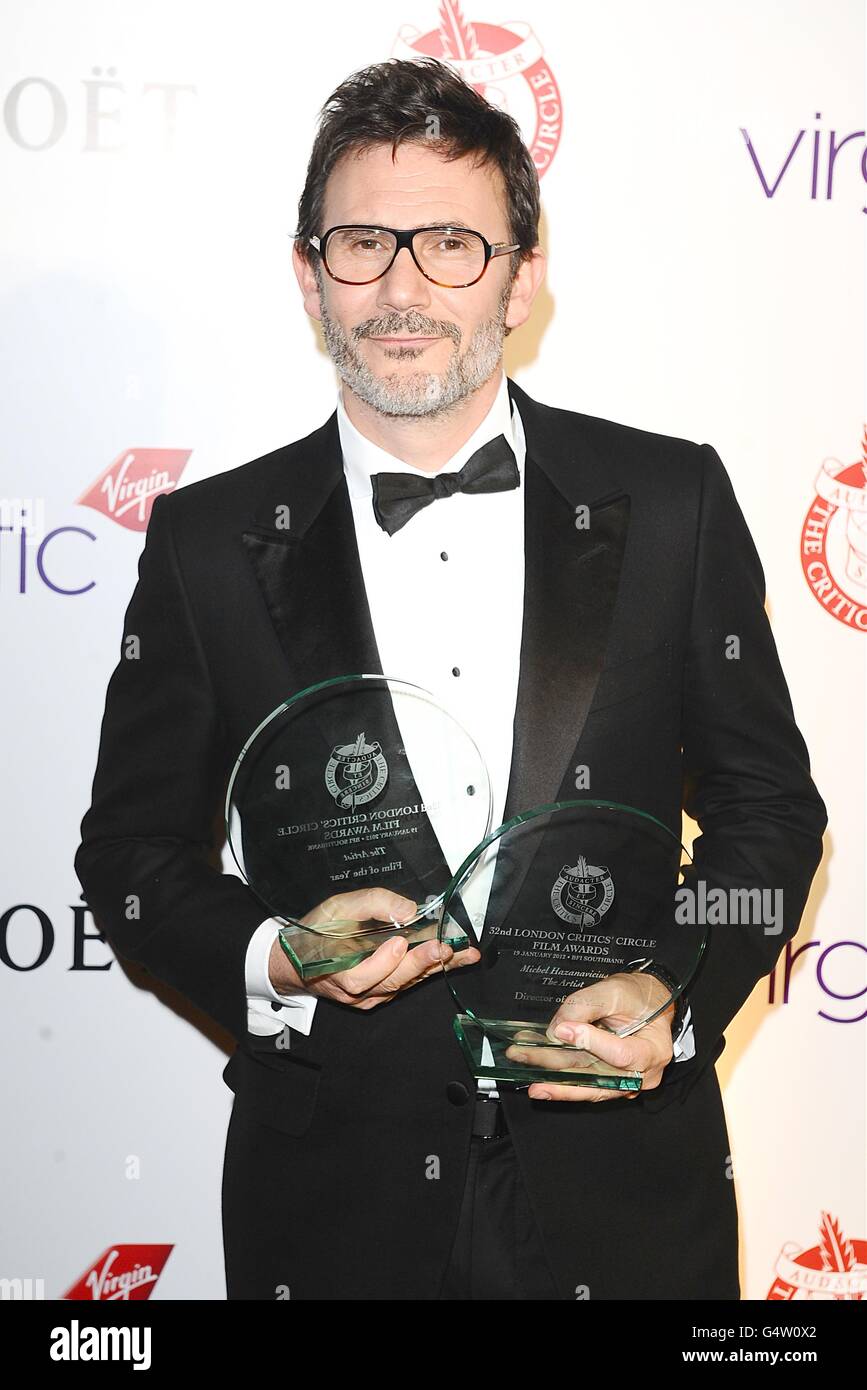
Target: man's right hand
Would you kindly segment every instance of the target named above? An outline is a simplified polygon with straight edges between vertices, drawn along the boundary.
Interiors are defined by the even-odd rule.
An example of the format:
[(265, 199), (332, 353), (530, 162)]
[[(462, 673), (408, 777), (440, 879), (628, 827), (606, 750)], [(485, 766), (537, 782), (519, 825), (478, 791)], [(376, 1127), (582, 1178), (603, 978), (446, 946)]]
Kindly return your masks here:
[[(469, 947), (456, 954), (451, 948), (434, 940), (410, 947), (404, 938), (386, 936), (381, 945), (369, 956), (348, 970), (302, 981), (276, 937), (269, 957), (269, 976), (276, 991), (282, 994), (303, 990), (364, 1010), (376, 1007), (434, 973), (476, 963), (481, 958), (478, 948)], [(332, 896), (299, 920), (305, 926), (341, 919), (353, 921), (409, 922), (416, 914), (417, 904), (391, 890), (372, 888)]]

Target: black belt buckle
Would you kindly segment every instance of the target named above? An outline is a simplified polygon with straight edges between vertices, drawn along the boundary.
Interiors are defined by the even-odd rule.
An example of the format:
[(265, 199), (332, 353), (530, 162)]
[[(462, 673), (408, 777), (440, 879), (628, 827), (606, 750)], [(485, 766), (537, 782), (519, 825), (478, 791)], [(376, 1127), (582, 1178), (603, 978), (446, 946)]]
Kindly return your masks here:
[(473, 1136), (487, 1140), (500, 1137), (508, 1132), (502, 1105), (500, 1101), (477, 1095), (475, 1102)]

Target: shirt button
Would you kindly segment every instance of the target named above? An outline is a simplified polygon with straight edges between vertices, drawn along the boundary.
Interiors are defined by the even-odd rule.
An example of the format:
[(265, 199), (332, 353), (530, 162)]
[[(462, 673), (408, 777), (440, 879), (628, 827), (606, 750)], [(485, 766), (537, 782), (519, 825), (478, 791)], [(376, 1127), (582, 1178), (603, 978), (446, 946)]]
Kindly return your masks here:
[(449, 557), (448, 556), (447, 552), (443, 551), (439, 554), (442, 561), (447, 561)]
[(460, 676), (460, 669), (456, 666), (452, 668), (452, 675), (456, 677)]

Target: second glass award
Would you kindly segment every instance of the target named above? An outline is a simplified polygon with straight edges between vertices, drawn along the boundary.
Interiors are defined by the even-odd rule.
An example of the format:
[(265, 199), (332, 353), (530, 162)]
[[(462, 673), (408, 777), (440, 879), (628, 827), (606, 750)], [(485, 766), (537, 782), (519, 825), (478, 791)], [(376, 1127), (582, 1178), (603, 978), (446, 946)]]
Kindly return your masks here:
[[(242, 748), (230, 777), (225, 801), (228, 842), (243, 876), (281, 926), (280, 941), (302, 979), (347, 969), (376, 949), (387, 936), (402, 935), (412, 944), (437, 939), (439, 908), (455, 868), (490, 827), (491, 789), (487, 768), (471, 735), (427, 691), (409, 683), (376, 675), (351, 675), (322, 682), (294, 695), (264, 719)], [(338, 895), (380, 886), (415, 901), (417, 911), (408, 924), (354, 916), (332, 900)], [(457, 951), (467, 946), (469, 921), (457, 905), (446, 940)]]
[(690, 856), (676, 834), (653, 816), (629, 806), (587, 799), (554, 803), (519, 814), (484, 839), (456, 872), (442, 903), (440, 927), (443, 940), (464, 915), (463, 898), (483, 863), (490, 888), (480, 943), (481, 961), (458, 972), (443, 974), (456, 1004), (455, 1031), (473, 1076), (523, 1084), (540, 1081), (632, 1091), (642, 1089), (639, 1072), (620, 1068), (555, 1037), (550, 1026), (564, 1000), (616, 975), (634, 977), (623, 986), (631, 1009), (621, 1015), (593, 1016), (586, 1021), (624, 1037), (637, 1031), (662, 1013), (688, 985), (703, 953), (707, 930), (688, 903), (689, 888), (680, 881), (689, 874)]

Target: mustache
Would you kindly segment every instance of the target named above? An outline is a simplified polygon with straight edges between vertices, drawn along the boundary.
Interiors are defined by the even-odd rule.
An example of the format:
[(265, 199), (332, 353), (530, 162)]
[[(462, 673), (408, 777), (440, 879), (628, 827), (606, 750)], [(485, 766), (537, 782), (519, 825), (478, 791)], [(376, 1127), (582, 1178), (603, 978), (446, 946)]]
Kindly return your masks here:
[(456, 343), (460, 342), (461, 332), (456, 324), (438, 323), (415, 316), (404, 319), (388, 318), (381, 320), (369, 320), (353, 329), (353, 336), (357, 339), (373, 336), (424, 336), (449, 337)]

